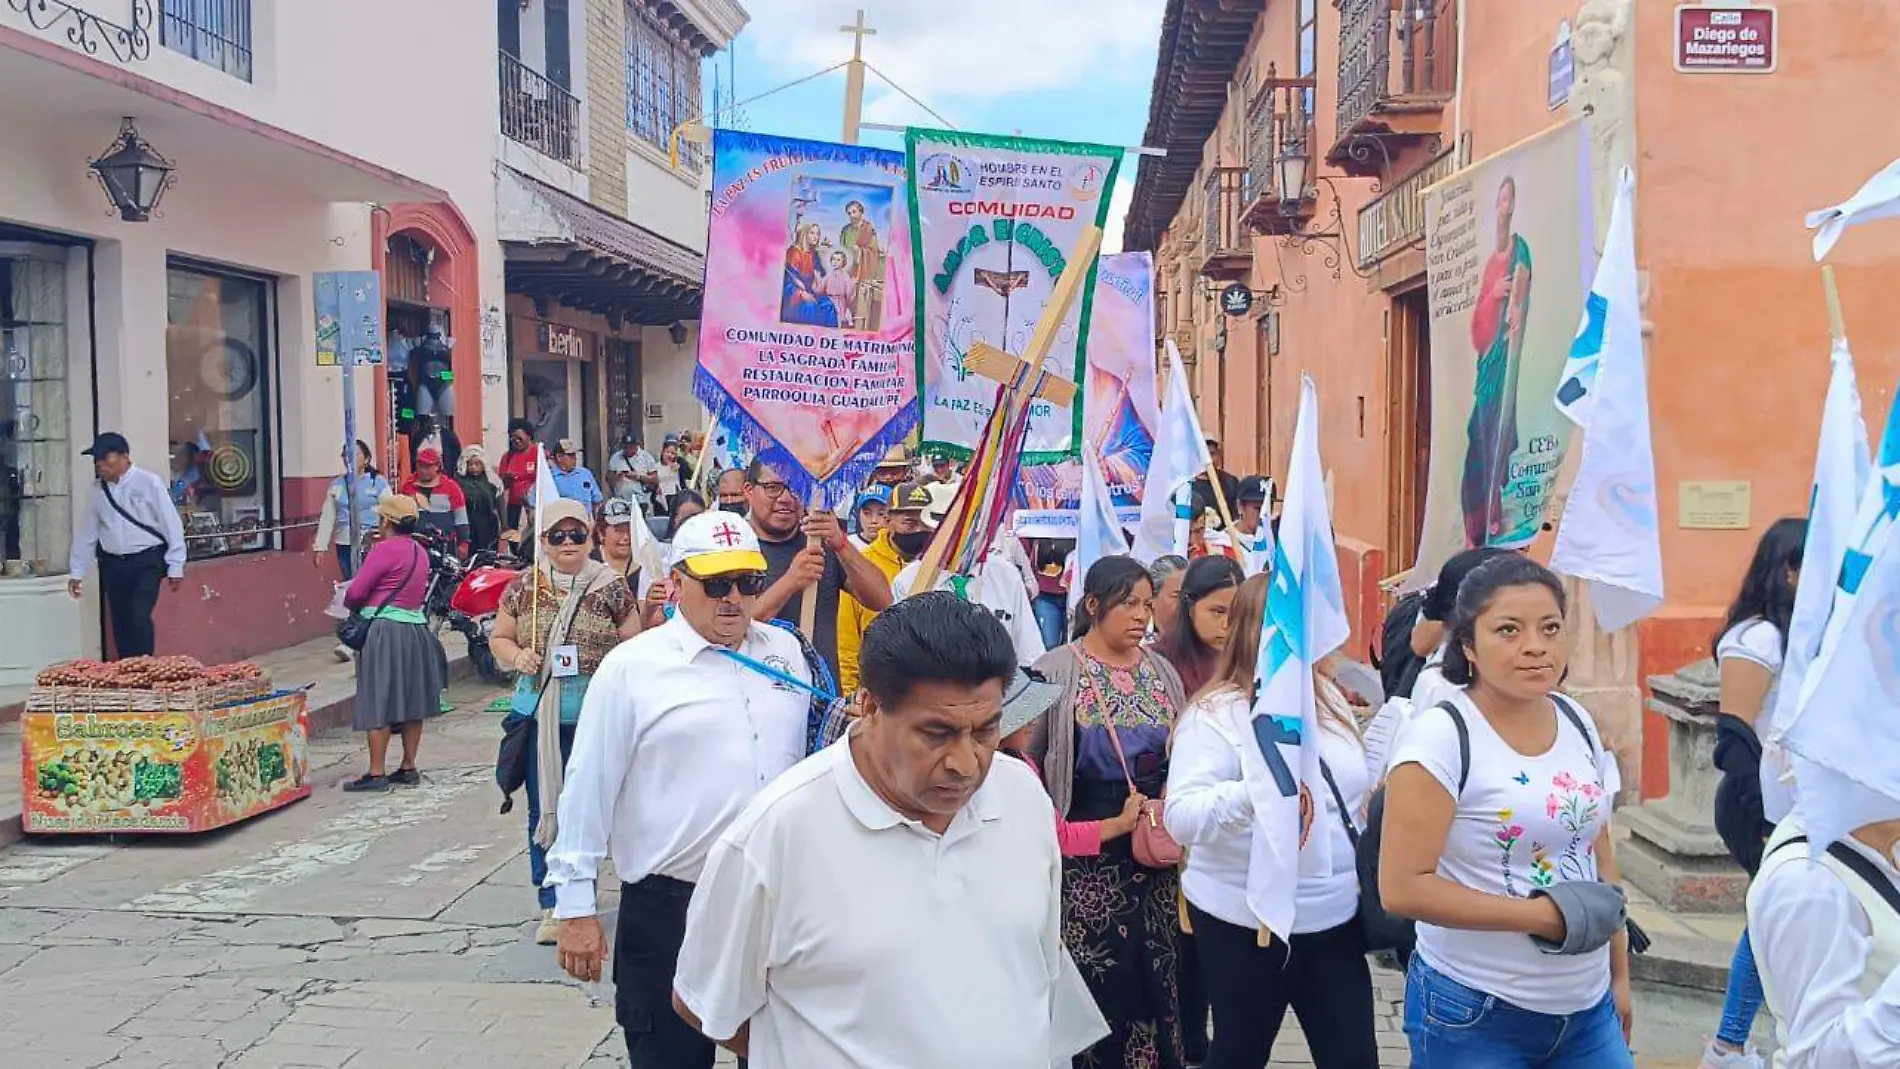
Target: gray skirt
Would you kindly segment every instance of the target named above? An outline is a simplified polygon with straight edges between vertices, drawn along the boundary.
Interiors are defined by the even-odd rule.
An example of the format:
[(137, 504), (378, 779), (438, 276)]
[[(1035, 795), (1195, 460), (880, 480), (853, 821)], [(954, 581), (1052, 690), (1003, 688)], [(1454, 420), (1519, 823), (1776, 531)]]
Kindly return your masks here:
[(436, 716), (440, 711), (439, 699), (447, 681), (447, 657), (438, 639), (426, 625), (379, 619), (372, 623), (358, 661), (357, 689), (352, 722), (354, 730), (365, 731), (390, 728)]

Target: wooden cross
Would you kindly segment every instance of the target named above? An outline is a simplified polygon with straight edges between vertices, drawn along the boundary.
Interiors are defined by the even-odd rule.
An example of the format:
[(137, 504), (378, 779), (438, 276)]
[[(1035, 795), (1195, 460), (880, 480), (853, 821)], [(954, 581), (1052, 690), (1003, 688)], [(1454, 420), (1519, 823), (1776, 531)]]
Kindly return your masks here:
[(856, 14), (856, 20), (854, 25), (840, 27), (839, 32), (854, 35), (853, 61), (861, 61), (863, 39), (868, 36), (873, 36), (877, 34), (877, 30), (866, 25), (864, 11), (860, 8)]
[[(1037, 396), (1058, 404), (1072, 404), (1075, 398), (1075, 384), (1042, 373), (1044, 364), (1057, 333), (1094, 266), (1104, 234), (1100, 227), (1090, 226), (1083, 231), (1049, 297), (1022, 354), (1017, 356), (985, 342), (978, 342), (964, 355), (964, 369), (1005, 384), (1034, 384), (1033, 390), (1013, 387), (1007, 391), (1003, 402), (1009, 406), (1009, 417), (1014, 417)], [(919, 574), (912, 588), (917, 591), (933, 591), (949, 546), (944, 538), (933, 539), (921, 560)], [(951, 515), (970, 505), (963, 496), (978, 492), (987, 473), (967, 472), (957, 499), (951, 506)], [(991, 454), (989, 463), (995, 465), (1001, 458)], [(948, 514), (943, 523), (953, 522)]]

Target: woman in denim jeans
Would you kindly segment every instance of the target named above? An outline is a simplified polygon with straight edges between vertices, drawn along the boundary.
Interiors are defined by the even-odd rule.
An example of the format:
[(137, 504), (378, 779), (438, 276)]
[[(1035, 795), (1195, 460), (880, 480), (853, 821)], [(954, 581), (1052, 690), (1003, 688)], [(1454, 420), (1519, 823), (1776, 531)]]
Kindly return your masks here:
[(1445, 705), (1419, 710), (1399, 741), (1387, 787), (1380, 887), (1388, 911), (1417, 919), (1417, 948), (1407, 973), (1406, 1028), (1416, 1069), (1629, 1069), (1630, 987), (1620, 896), (1597, 887), (1561, 887), (1566, 883), (1618, 884), (1609, 831), (1610, 807), (1621, 781), (1587, 713), (1554, 692), (1565, 674), (1568, 648), (1563, 589), (1552, 572), (1513, 554), (1484, 563), (1462, 581), (1450, 621), (1444, 675), (1458, 689)]

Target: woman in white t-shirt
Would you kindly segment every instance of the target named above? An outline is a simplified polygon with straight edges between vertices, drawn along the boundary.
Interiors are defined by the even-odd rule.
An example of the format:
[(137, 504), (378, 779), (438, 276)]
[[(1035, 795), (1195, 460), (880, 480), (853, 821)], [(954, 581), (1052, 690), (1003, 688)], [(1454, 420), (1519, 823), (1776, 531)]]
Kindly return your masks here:
[[(1766, 747), (1760, 737), (1775, 708), (1807, 531), (1807, 520), (1783, 517), (1764, 533), (1714, 646), (1720, 673), (1720, 698), (1714, 764), (1723, 773), (1715, 794), (1714, 824), (1731, 854), (1752, 878), (1760, 866), (1767, 836), (1793, 809), (1794, 791), (1786, 780), (1787, 760), (1778, 747)], [(1749, 934), (1744, 930), (1733, 953), (1719, 1025), (1704, 1054), (1699, 1069), (1760, 1069), (1761, 1057), (1750, 1049), (1749, 1037), (1765, 998)]]
[(1379, 1063), (1375, 1037), (1373, 992), (1363, 931), (1358, 920), (1359, 890), (1353, 853), (1358, 824), (1371, 783), (1357, 726), (1348, 702), (1329, 678), (1315, 679), (1321, 721), (1318, 744), (1322, 762), (1346, 807), (1344, 813), (1326, 781), (1304, 785), (1313, 802), (1312, 821), (1303, 851), (1321, 872), (1300, 871), (1294, 890), (1291, 929), (1261, 945), (1262, 920), (1249, 905), (1248, 889), (1256, 819), (1243, 771), (1243, 753), (1256, 746), (1250, 725), (1259, 638), (1269, 579), (1264, 573), (1241, 583), (1230, 606), (1228, 637), (1209, 682), (1176, 723), (1163, 820), (1171, 834), (1189, 848), (1181, 884), (1215, 1027), (1204, 1065), (1258, 1068), (1266, 1064), (1289, 1006), (1295, 1013), (1317, 1069), (1376, 1069)]
[(1554, 693), (1566, 671), (1565, 599), (1559, 579), (1534, 561), (1514, 555), (1487, 561), (1463, 579), (1450, 618), (1445, 675), (1460, 690), (1449, 698), (1458, 716), (1444, 709), (1421, 709), (1399, 742), (1388, 781), (1379, 884), (1386, 910), (1417, 919), (1417, 946), (1407, 974), (1406, 1027), (1415, 1069), (1476, 1066), (1530, 1069), (1631, 1069), (1628, 1038), (1632, 1009), (1620, 890), (1559, 884), (1618, 884), (1608, 825), (1612, 801), (1620, 785), (1616, 764), (1585, 712)]

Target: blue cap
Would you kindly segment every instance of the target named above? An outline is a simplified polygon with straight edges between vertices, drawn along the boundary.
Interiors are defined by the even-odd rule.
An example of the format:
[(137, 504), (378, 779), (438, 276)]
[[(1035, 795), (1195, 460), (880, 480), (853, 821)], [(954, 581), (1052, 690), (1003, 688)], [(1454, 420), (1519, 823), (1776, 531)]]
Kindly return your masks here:
[(889, 506), (891, 499), (891, 487), (879, 484), (874, 484), (860, 491), (854, 506), (854, 512), (860, 510), (867, 504), (875, 503)]

